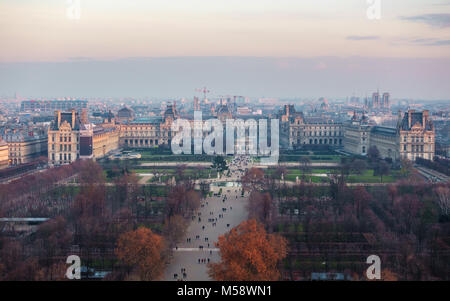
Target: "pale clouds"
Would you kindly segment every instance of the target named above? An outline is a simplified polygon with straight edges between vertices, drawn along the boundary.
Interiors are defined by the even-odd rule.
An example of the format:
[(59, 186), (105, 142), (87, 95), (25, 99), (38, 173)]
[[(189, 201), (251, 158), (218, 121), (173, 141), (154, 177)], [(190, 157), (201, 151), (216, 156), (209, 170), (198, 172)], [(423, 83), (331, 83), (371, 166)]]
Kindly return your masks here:
[(404, 16), (400, 18), (403, 20), (413, 22), (424, 23), (434, 27), (442, 28), (446, 28), (450, 27), (450, 14), (446, 13), (448, 14), (426, 14), (411, 16)]

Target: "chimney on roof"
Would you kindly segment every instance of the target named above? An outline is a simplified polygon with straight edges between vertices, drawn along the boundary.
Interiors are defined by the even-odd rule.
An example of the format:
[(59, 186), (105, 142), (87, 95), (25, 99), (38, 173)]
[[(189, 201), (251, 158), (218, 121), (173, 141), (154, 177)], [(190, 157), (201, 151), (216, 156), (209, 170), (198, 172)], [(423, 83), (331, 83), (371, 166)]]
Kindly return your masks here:
[(422, 125), (425, 130), (426, 127), (426, 123), (428, 122), (429, 118), (429, 110), (424, 110), (422, 113)]
[(401, 125), (402, 118), (402, 114), (401, 110), (398, 110), (398, 114), (397, 127), (399, 129)]
[(72, 114), (72, 120), (71, 118), (72, 122), (71, 121), (72, 130), (75, 126), (75, 110), (73, 109), (71, 110)]
[(408, 111), (408, 128), (410, 129), (412, 125), (411, 122), (412, 124), (412, 113), (416, 112), (415, 111), (411, 109), (409, 110)]
[(87, 110), (86, 108), (82, 108), (81, 123), (83, 124), (87, 124), (88, 122)]
[(62, 111), (59, 110), (55, 111), (55, 115), (57, 126), (59, 129), (61, 122), (61, 112)]

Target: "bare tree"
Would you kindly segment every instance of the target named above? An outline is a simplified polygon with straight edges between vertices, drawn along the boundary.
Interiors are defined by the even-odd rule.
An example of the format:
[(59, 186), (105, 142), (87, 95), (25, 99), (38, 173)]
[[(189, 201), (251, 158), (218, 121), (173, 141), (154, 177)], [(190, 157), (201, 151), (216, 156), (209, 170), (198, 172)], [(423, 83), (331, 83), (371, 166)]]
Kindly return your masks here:
[(305, 156), (301, 156), (299, 159), (300, 167), (301, 172), (302, 170), (302, 178), (304, 179), (306, 178), (306, 174), (310, 172), (311, 170), (311, 162), (310, 158)]
[(438, 197), (437, 201), (439, 206), (441, 209), (443, 214), (445, 215), (449, 215), (450, 213), (450, 188), (447, 186), (440, 186), (435, 189), (435, 191)]

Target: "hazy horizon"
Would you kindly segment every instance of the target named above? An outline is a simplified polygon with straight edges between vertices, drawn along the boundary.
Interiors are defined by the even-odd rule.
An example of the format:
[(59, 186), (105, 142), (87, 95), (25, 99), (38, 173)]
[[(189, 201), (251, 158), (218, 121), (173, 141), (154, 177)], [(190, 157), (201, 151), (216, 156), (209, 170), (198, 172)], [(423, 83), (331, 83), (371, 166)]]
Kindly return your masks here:
[(177, 97), (189, 97), (200, 94), (194, 90), (206, 86), (211, 90), (211, 95), (238, 95), (258, 97), (322, 97), (334, 98), (352, 96), (370, 96), (376, 90), (391, 92), (392, 98), (425, 99), (449, 100), (450, 88), (447, 82), (450, 77), (450, 58), (421, 58), (413, 59), (353, 57), (349, 58), (327, 57), (304, 58), (270, 57), (163, 57), (159, 58), (131, 58), (116, 60), (97, 60), (85, 58), (78, 58), (68, 62), (38, 62), (0, 63), (0, 95), (13, 95), (17, 93), (24, 97)]

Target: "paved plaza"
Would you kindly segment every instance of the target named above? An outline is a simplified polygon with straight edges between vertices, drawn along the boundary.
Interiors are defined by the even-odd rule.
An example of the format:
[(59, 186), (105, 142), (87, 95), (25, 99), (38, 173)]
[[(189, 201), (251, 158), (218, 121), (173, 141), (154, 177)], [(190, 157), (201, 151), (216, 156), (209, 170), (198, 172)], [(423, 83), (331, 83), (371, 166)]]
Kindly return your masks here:
[[(223, 177), (223, 186), (219, 186), (218, 183), (211, 185), (212, 196), (202, 200), (201, 206), (196, 214), (192, 218), (185, 237), (181, 243), (174, 249), (172, 261), (167, 267), (163, 279), (166, 280), (181, 280), (194, 281), (211, 280), (207, 273), (207, 263), (220, 261), (219, 251), (215, 245), (219, 236), (227, 232), (232, 228), (238, 225), (248, 217), (247, 209), (248, 191), (242, 197), (240, 183), (236, 182), (228, 182), (232, 179), (240, 178), (243, 174), (238, 169), (245, 170), (248, 166), (248, 158), (240, 158), (236, 158), (229, 164), (230, 172), (230, 177)], [(222, 195), (217, 195), (220, 189), (222, 189)]]

